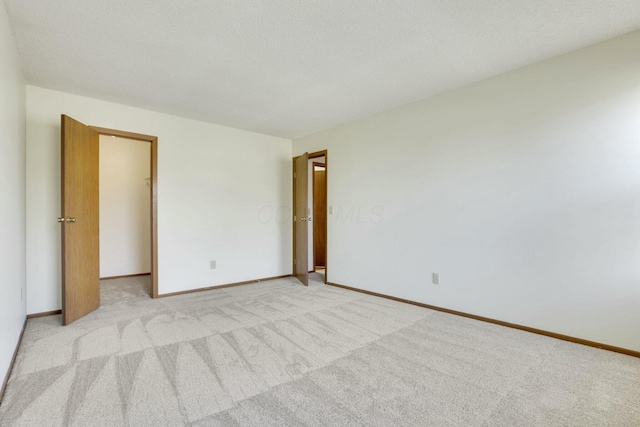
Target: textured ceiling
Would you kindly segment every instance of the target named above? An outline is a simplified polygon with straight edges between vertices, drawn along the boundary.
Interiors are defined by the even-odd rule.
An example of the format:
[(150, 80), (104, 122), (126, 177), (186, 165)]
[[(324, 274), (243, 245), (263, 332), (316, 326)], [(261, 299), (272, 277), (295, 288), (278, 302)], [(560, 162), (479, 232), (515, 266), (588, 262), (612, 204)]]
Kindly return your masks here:
[(640, 28), (640, 0), (210, 0), (179, 1), (175, 0), (5, 0), (28, 83), (38, 86), (273, 135), (294, 138), (328, 128), (614, 37)]

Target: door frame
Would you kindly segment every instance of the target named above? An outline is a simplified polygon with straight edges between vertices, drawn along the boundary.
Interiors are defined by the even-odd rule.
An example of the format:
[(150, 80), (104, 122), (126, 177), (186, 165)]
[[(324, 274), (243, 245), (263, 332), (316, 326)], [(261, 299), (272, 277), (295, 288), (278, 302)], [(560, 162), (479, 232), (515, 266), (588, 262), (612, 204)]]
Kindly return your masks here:
[[(296, 193), (294, 173), (295, 173), (295, 158), (300, 156), (293, 157), (292, 166), (292, 202), (293, 200), (292, 209), (292, 215), (291, 219), (292, 223), (292, 245), (293, 249), (292, 256), (292, 272), (295, 273), (295, 263), (294, 263), (296, 252), (296, 225), (294, 220), (293, 222), (293, 215), (295, 214), (296, 200)], [(310, 159), (321, 157), (325, 157), (326, 178), (327, 182), (326, 188), (327, 196), (327, 202), (328, 200), (328, 150), (323, 150), (317, 151), (308, 154), (308, 159)], [(327, 206), (327, 227), (325, 233), (325, 276), (324, 283), (328, 284), (328, 229), (329, 225), (328, 216), (328, 204)], [(314, 263), (315, 265), (315, 258)]]
[(100, 135), (111, 136), (147, 142), (151, 143), (150, 164), (150, 170), (151, 178), (150, 180), (151, 192), (151, 264), (152, 298), (158, 298), (158, 243), (157, 232), (158, 228), (157, 215), (157, 202), (158, 196), (157, 173), (157, 164), (158, 138), (154, 136), (117, 130), (93, 126), (89, 127), (97, 131)]
[[(325, 189), (324, 193), (325, 203), (325, 209), (327, 200), (326, 197), (327, 194), (326, 189), (326, 184), (327, 180), (326, 176), (327, 170), (326, 163), (312, 162), (312, 188), (313, 211), (313, 215), (315, 219), (315, 208), (316, 184), (315, 168), (316, 166), (324, 168), (325, 174)], [(313, 232), (313, 271), (316, 272), (316, 262), (315, 264), (316, 256), (315, 233), (315, 226), (316, 222), (314, 221), (312, 226)], [(325, 212), (325, 265), (326, 263), (327, 248), (326, 241), (326, 224), (327, 216)], [(325, 267), (325, 274), (326, 272), (326, 264)]]

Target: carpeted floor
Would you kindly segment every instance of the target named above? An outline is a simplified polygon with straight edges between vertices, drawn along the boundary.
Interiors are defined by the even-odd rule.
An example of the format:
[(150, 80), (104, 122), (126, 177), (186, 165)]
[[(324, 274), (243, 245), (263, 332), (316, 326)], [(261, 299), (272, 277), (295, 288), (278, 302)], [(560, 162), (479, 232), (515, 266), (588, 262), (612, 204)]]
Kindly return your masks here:
[(130, 303), (136, 301), (146, 300), (150, 299), (151, 291), (151, 275), (145, 275), (143, 276), (138, 276), (113, 279), (109, 279), (101, 280), (100, 285), (100, 303), (102, 307), (123, 302)]
[(100, 309), (67, 327), (61, 327), (59, 315), (30, 320), (0, 410), (0, 426), (324, 426), (640, 426), (640, 359), (630, 357), (323, 285), (315, 273), (310, 287), (305, 287), (287, 279), (153, 300), (142, 291), (144, 279), (130, 289), (102, 289), (112, 295)]

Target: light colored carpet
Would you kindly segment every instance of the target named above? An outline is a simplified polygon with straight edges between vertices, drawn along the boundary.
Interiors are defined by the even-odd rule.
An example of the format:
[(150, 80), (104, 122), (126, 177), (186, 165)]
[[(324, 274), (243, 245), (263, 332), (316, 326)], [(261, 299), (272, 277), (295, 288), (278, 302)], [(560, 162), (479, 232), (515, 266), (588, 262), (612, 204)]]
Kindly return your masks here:
[(153, 300), (131, 291), (131, 297), (107, 305), (67, 327), (61, 327), (59, 315), (30, 320), (0, 410), (0, 424), (4, 426), (364, 426), (640, 426), (640, 359), (596, 349), (327, 286), (314, 281), (308, 289), (291, 278), (255, 284)]
[(100, 280), (101, 307), (104, 306), (121, 303), (132, 303), (150, 299), (151, 291), (151, 275), (145, 275), (143, 276), (138, 276), (113, 279)]
[(325, 270), (323, 269), (310, 274), (310, 278), (321, 283), (324, 283), (325, 281)]

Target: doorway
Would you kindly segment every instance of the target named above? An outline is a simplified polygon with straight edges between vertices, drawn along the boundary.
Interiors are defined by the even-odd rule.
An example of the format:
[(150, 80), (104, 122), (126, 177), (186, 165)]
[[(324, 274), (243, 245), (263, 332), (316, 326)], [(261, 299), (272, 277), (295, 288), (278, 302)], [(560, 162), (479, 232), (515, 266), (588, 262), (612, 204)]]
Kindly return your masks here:
[(104, 137), (105, 143), (119, 141), (126, 141), (131, 144), (142, 143), (148, 144), (148, 148), (143, 148), (138, 145), (138, 151), (145, 150), (148, 154), (147, 158), (148, 166), (145, 170), (148, 172), (141, 182), (133, 182), (132, 185), (141, 186), (148, 196), (147, 200), (148, 208), (145, 212), (149, 219), (142, 225), (147, 227), (147, 232), (143, 235), (149, 238), (142, 237), (141, 245), (147, 245), (148, 251), (148, 260), (142, 259), (136, 264), (127, 266), (127, 268), (139, 268), (146, 264), (149, 271), (138, 273), (126, 273), (121, 275), (109, 273), (110, 270), (102, 268), (102, 255), (100, 273), (101, 282), (105, 280), (122, 279), (129, 277), (142, 277), (147, 276), (150, 286), (149, 290), (151, 298), (158, 298), (157, 237), (157, 196), (158, 192), (157, 177), (157, 137), (153, 136), (93, 126), (92, 128), (100, 134), (101, 144)]
[(327, 170), (324, 157), (309, 159), (312, 162), (311, 169), (312, 176), (310, 193), (311, 197), (310, 209), (313, 213), (313, 217), (309, 224), (311, 228), (310, 233), (309, 245), (311, 250), (310, 263), (310, 273), (316, 273), (321, 276), (321, 281), (324, 282), (326, 263), (327, 208), (326, 177)]
[[(299, 279), (303, 284), (308, 285), (310, 277), (312, 281), (327, 283), (328, 259), (327, 200), (328, 154), (326, 149), (318, 152), (306, 153), (293, 159), (293, 222), (293, 254), (292, 265), (293, 275)], [(316, 174), (316, 168), (323, 173)], [(319, 222), (318, 227), (315, 222)]]
[(61, 238), (62, 248), (62, 324), (67, 325), (100, 307), (100, 277), (99, 176), (99, 160), (100, 136), (112, 136), (150, 143), (149, 160), (149, 188), (150, 196), (148, 202), (150, 206), (150, 264), (151, 297), (158, 297), (157, 256), (157, 137), (85, 125), (63, 114), (61, 120), (61, 217), (57, 218), (62, 228)]
[(100, 251), (100, 306), (106, 306), (124, 301), (131, 302), (135, 300), (150, 298), (151, 293), (151, 218), (150, 151), (151, 147), (149, 142), (123, 138), (114, 136), (99, 135), (99, 213), (100, 233), (99, 237)]

